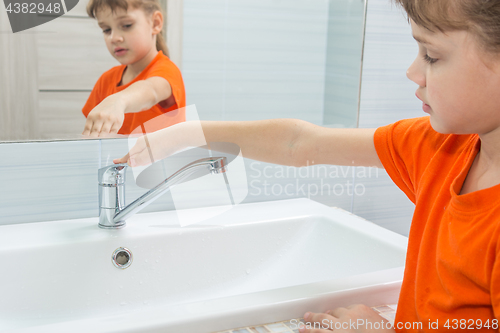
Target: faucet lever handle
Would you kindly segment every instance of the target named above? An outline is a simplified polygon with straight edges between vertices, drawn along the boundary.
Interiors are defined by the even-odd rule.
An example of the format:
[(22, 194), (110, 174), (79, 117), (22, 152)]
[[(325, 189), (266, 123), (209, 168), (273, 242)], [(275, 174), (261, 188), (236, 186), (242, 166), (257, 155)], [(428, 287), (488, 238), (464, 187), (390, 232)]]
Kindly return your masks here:
[(125, 180), (125, 172), (128, 165), (125, 163), (121, 164), (109, 165), (99, 169), (98, 172), (99, 181), (99, 185), (104, 186), (110, 186), (124, 184)]
[(125, 173), (127, 164), (114, 164), (98, 169), (99, 207), (99, 226), (102, 228), (119, 228), (125, 225), (125, 221), (114, 222), (114, 217), (125, 205)]

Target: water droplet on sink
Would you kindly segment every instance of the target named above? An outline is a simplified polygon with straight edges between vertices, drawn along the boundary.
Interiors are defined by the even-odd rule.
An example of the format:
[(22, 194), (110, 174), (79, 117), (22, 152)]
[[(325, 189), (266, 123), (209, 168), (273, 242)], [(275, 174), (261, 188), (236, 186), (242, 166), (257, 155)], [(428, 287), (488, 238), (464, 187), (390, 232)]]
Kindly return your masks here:
[(121, 302), (120, 305), (123, 306), (127, 305), (127, 302)]
[(108, 291), (106, 291), (106, 294), (109, 295), (111, 293)]
[(145, 263), (148, 263), (148, 261), (149, 260), (145, 259)]
[(123, 286), (121, 285), (118, 287), (121, 289), (123, 289)]
[(250, 274), (251, 270), (249, 269), (247, 269), (246, 272), (247, 275)]
[(143, 283), (143, 281), (138, 282), (142, 285)]
[(160, 261), (157, 259), (154, 261), (157, 263)]

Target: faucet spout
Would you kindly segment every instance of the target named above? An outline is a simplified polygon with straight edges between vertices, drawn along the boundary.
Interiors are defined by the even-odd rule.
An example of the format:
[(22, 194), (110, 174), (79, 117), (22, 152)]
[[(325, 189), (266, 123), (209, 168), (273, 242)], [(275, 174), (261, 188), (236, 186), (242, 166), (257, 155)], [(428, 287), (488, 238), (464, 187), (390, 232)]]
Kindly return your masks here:
[(163, 194), (169, 191), (171, 187), (187, 179), (194, 174), (199, 172), (204, 169), (208, 173), (215, 174), (225, 172), (227, 167), (227, 161), (226, 157), (215, 157), (211, 158), (204, 158), (193, 162), (185, 166), (128, 205), (124, 206), (125, 174), (127, 164), (118, 164), (109, 166), (99, 169), (99, 199), (100, 203), (99, 218), (99, 227), (109, 229), (113, 229), (120, 228), (125, 226), (125, 220), (137, 213)]

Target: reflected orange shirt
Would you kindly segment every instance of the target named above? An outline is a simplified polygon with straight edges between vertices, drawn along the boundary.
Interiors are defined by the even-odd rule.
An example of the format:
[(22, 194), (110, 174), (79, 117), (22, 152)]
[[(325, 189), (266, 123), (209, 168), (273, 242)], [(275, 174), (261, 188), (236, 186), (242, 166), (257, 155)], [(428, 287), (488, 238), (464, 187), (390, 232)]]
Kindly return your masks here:
[[(374, 136), (375, 146), (380, 159), (391, 178), (416, 206), (410, 230), (405, 270), (396, 316), (395, 327), (397, 332), (449, 332), (470, 327), (480, 331), (487, 331), (486, 322), (498, 332), (498, 322), (500, 314), (500, 185), (459, 196), (464, 181), (481, 144), (478, 135), (468, 135), (440, 134), (433, 130), (428, 117), (413, 119), (403, 120), (377, 129)], [(413, 322), (422, 322), (422, 329), (403, 329)], [(429, 327), (429, 323), (437, 323), (440, 329)]]
[[(119, 86), (126, 66), (122, 65), (111, 68), (100, 77), (94, 87), (82, 111), (85, 117), (100, 103), (107, 97), (125, 89), (135, 82), (153, 77), (162, 77), (168, 81), (172, 89), (172, 93), (175, 100), (175, 104), (167, 108), (163, 108), (165, 101), (160, 102), (148, 110), (132, 113), (125, 113), (124, 123), (117, 134), (131, 134), (133, 130), (145, 123), (148, 122), (146, 132), (152, 132), (177, 123), (185, 121), (185, 110), (186, 100), (184, 84), (181, 73), (177, 66), (160, 50), (155, 57), (145, 69), (133, 80), (127, 84)], [(156, 121), (148, 121), (156, 117)]]

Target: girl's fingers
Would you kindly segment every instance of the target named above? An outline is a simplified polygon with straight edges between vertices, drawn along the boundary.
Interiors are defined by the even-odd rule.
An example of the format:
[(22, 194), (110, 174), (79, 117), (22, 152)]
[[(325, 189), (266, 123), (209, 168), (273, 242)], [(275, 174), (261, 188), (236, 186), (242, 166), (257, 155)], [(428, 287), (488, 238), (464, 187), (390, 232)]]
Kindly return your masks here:
[(110, 133), (115, 134), (117, 134), (121, 127), (121, 124), (117, 123), (119, 122), (114, 122), (116, 123), (113, 123), (113, 125), (110, 130)]
[(137, 166), (132, 163), (132, 161), (136, 162), (137, 159), (142, 162), (142, 160), (141, 153), (145, 150), (147, 150), (146, 147), (145, 141), (143, 137), (139, 137), (136, 142), (135, 144), (126, 155), (120, 158), (116, 159), (112, 161), (117, 164), (120, 163), (127, 163), (131, 166)]
[(116, 119), (117, 120), (112, 120), (105, 123), (104, 123), (103, 127), (100, 132), (102, 134), (117, 134), (123, 123)]
[(152, 163), (150, 156), (150, 155), (147, 149), (145, 149), (140, 152), (130, 156), (129, 160), (132, 167), (148, 165)]
[(318, 323), (322, 323), (323, 321), (324, 320), (329, 321), (337, 318), (332, 317), (332, 316), (325, 313), (315, 313), (309, 312), (304, 315), (304, 321), (314, 323), (314, 322)]
[(88, 118), (85, 124), (84, 131), (83, 130), (82, 135), (88, 136), (89, 134), (90, 136), (90, 132), (92, 128), (93, 121), (89, 119)]
[(99, 136), (105, 136), (105, 135), (110, 133), (113, 123), (111, 122), (105, 122), (101, 128), (99, 134)]
[(330, 311), (331, 315), (332, 315), (338, 318), (342, 316), (348, 312), (349, 311), (348, 309), (343, 307), (340, 307)]
[(116, 164), (127, 163), (129, 158), (129, 154), (127, 153), (126, 155), (120, 158), (114, 159), (113, 162), (114, 163)]
[(130, 149), (129, 154), (132, 158), (135, 154), (141, 153), (146, 147), (147, 146), (143, 136), (142, 136), (140, 137), (139, 137), (133, 147)]
[[(113, 163), (117, 164), (122, 163), (127, 163), (132, 167), (146, 164), (150, 164), (144, 162), (144, 157), (143, 159), (142, 153), (145, 149), (147, 151), (145, 143), (143, 137), (140, 137), (135, 144), (130, 150), (127, 154), (120, 158), (115, 159), (114, 158)], [(137, 164), (138, 161), (141, 164)]]
[(333, 312), (330, 310), (325, 313), (319, 313), (307, 312), (304, 316), (304, 323), (311, 323), (308, 325), (306, 325), (302, 331), (299, 328), (299, 332), (314, 333), (332, 332), (334, 324), (338, 321), (338, 318), (333, 317), (330, 313)]
[[(133, 167), (151, 164), (151, 163), (147, 149), (145, 149), (141, 151), (137, 151), (137, 149), (133, 154), (132, 150), (124, 156), (120, 158), (112, 160), (114, 161), (112, 162), (116, 164), (123, 163), (127, 163), (131, 166)], [(134, 145), (133, 150), (135, 147)]]
[(90, 130), (90, 134), (88, 134), (92, 137), (98, 137), (100, 132), (103, 125), (103, 123), (101, 122), (94, 122), (92, 125), (92, 129)]
[(112, 160), (115, 164), (127, 162), (132, 167), (149, 165), (153, 162), (151, 159), (151, 149), (148, 145), (146, 139), (145, 135), (138, 138), (135, 144), (126, 155), (120, 158)]

